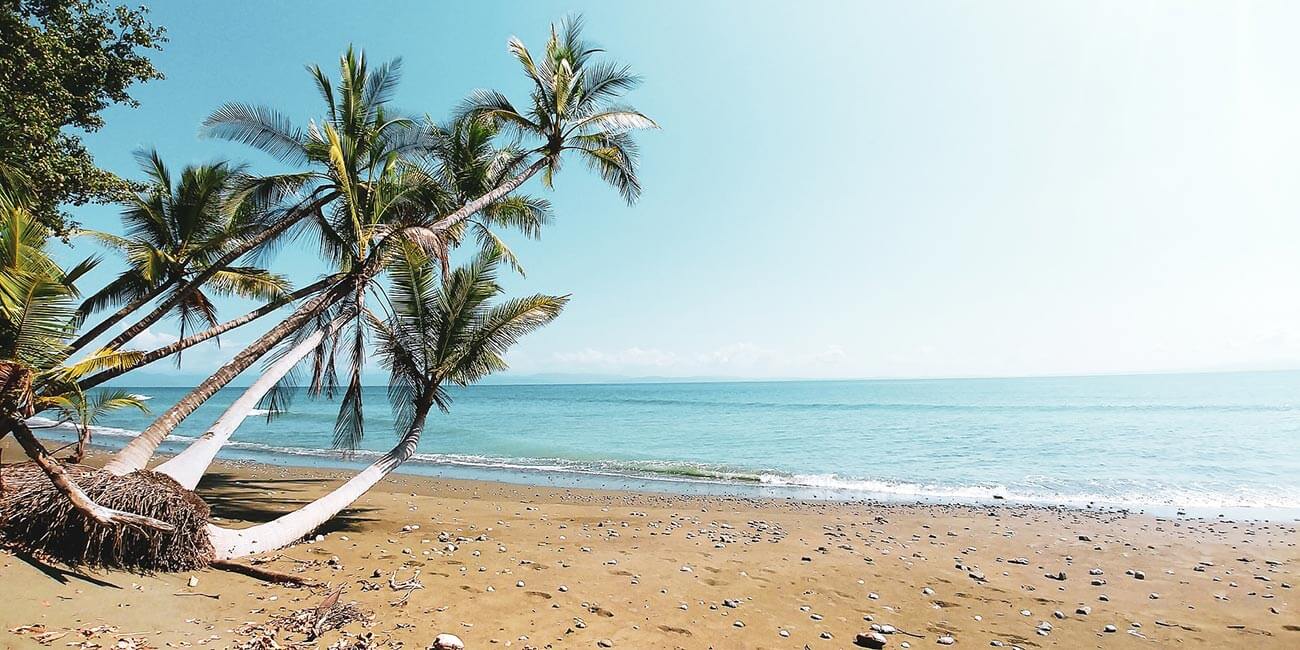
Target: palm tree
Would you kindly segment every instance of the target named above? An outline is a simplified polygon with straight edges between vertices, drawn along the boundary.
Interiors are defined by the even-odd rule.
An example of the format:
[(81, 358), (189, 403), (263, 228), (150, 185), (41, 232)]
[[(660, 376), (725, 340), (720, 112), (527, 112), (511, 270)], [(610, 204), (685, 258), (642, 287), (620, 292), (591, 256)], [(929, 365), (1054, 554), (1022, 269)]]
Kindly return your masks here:
[(67, 340), (72, 333), (76, 315), (76, 280), (95, 265), (90, 259), (64, 272), (45, 252), (49, 231), (38, 223), (20, 198), (0, 188), (0, 437), (12, 433), (26, 452), (79, 512), (97, 523), (114, 526), (131, 525), (167, 531), (174, 527), (157, 519), (103, 507), (91, 500), (50, 453), (36, 439), (24, 420), (39, 412), (65, 404), (81, 376), (131, 361), (135, 353), (103, 350), (70, 364)]
[[(452, 204), (464, 205), (504, 184), (517, 174), (525, 158), (525, 154), (513, 145), (502, 147), (495, 145), (501, 128), (489, 120), (461, 116), (445, 127), (429, 125), (432, 144), (431, 164), (423, 171), (434, 176), (453, 197)], [(524, 274), (522, 264), (509, 247), (494, 231), (499, 228), (512, 228), (532, 239), (539, 238), (542, 227), (551, 222), (551, 203), (543, 198), (520, 194), (512, 194), (488, 203), (476, 215), (446, 228), (439, 240), (439, 255), (444, 275), (450, 274), (449, 250), (459, 245), (468, 231), (472, 232), (482, 252), (495, 251), (517, 272)]]
[[(438, 259), (413, 245), (405, 245), (389, 271), (391, 281), (387, 318), (367, 314), (377, 339), (377, 354), (390, 373), (388, 395), (394, 411), (399, 441), (389, 452), (339, 488), (296, 511), (272, 521), (237, 531), (210, 525), (208, 530), (218, 559), (228, 559), (279, 548), (294, 543), (339, 513), (414, 454), (432, 407), (447, 411), (452, 403), (444, 384), (470, 385), (490, 374), (507, 368), (503, 354), (522, 337), (557, 318), (568, 297), (536, 295), (491, 304), (503, 292), (495, 277), (501, 255), (483, 252), (474, 261), (440, 280)], [(158, 471), (176, 477), (165, 464)]]
[(537, 61), (521, 41), (513, 36), (508, 41), (508, 49), (521, 65), (533, 88), (527, 110), (517, 109), (504, 94), (491, 90), (474, 91), (461, 109), (465, 117), (486, 120), (537, 145), (525, 152), (516, 167), (520, 170), (488, 192), (437, 221), (430, 229), (436, 234), (453, 227), (507, 195), (541, 171), (545, 185), (549, 188), (567, 153), (578, 157), (621, 193), (629, 204), (636, 202), (642, 189), (637, 174), (637, 146), (630, 134), (631, 130), (659, 128), (653, 120), (632, 108), (614, 103), (622, 94), (638, 85), (640, 80), (626, 65), (594, 61), (595, 56), (603, 51), (582, 40), (582, 19), (577, 16), (564, 20), (558, 29), (554, 24), (541, 59)]
[[(296, 190), (312, 201), (310, 215), (326, 256), (340, 266), (339, 283), (298, 308), (290, 317), (240, 353), (131, 441), (104, 469), (120, 475), (143, 467), (166, 436), (203, 402), (282, 342), (288, 346), (283, 355), (302, 359), (316, 350), (319, 358), (327, 338), (347, 336), (350, 375), (336, 426), (336, 440), (361, 435), (360, 359), (364, 356), (364, 322), (354, 322), (340, 334), (341, 322), (361, 315), (367, 282), (382, 272), (389, 250), (410, 240), (442, 255), (465, 222), (479, 215), (479, 226), (493, 223), (489, 206), (497, 206), (499, 219), (541, 222), (547, 207), (528, 200), (511, 202), (508, 195), (540, 171), (548, 187), (569, 151), (583, 159), (631, 203), (640, 195), (640, 183), (636, 175), (636, 147), (629, 131), (658, 126), (639, 112), (610, 103), (639, 82), (626, 66), (592, 61), (600, 51), (581, 41), (581, 21), (574, 17), (553, 30), (541, 62), (537, 64), (522, 43), (512, 38), (508, 44), (534, 85), (531, 110), (520, 114), (501, 93), (478, 91), (467, 102), (462, 116), (528, 139), (542, 140), (534, 149), (516, 152), (493, 167), (491, 189), (466, 201), (465, 186), (450, 195), (412, 158), (438, 154), (438, 139), (405, 118), (389, 118), (384, 107), (397, 84), (400, 67), (396, 61), (369, 72), (364, 57), (349, 49), (342, 58), (338, 89), (317, 66), (311, 69), (317, 88), (329, 108), (327, 116), (304, 131), (270, 108), (228, 103), (206, 120), (209, 135), (252, 145), (290, 164), (312, 164), (316, 169), (261, 179), (258, 192)], [(269, 392), (295, 364), (275, 361), (257, 383), (256, 391)], [(224, 413), (220, 429), (233, 431), (252, 406)], [(400, 174), (404, 179), (385, 194), (374, 190), (388, 174)], [(314, 321), (317, 331), (290, 342), (289, 337)], [(498, 239), (488, 247), (501, 250)]]
[(130, 199), (122, 215), (126, 236), (90, 231), (82, 231), (120, 252), (129, 266), (113, 280), (82, 303), (80, 312), (84, 317), (116, 304), (122, 307), (72, 342), (71, 349), (76, 352), (153, 299), (167, 295), (162, 305), (105, 346), (116, 349), (169, 313), (179, 316), (181, 337), (195, 325), (215, 326), (215, 307), (202, 289), (207, 286), (221, 294), (275, 300), (288, 287), (285, 279), (254, 266), (228, 266), (216, 269), (199, 284), (186, 282), (202, 273), (243, 236), (267, 225), (254, 210), (225, 210), (225, 200), (245, 176), (242, 168), (223, 162), (185, 167), (176, 179), (156, 151), (141, 151), (136, 156), (149, 181), (148, 189)]
[[(311, 68), (314, 80), (327, 105), (327, 115), (304, 130), (294, 127), (274, 109), (229, 103), (210, 116), (204, 126), (209, 135), (252, 145), (285, 161), (310, 166), (310, 170), (261, 178), (249, 186), (248, 193), (295, 191), (298, 199), (290, 210), (301, 210), (305, 200), (310, 208), (302, 217), (303, 228), (309, 228), (335, 269), (330, 286), (306, 302), (190, 392), (124, 447), (104, 468), (117, 475), (143, 468), (159, 444), (186, 416), (251, 365), (297, 333), (315, 326), (318, 332), (306, 335), (320, 343), (329, 324), (357, 314), (369, 281), (381, 272), (388, 255), (388, 235), (404, 230), (404, 222), (421, 214), (410, 204), (430, 193), (423, 179), (412, 173), (404, 158), (422, 147), (423, 133), (411, 119), (389, 115), (386, 105), (400, 76), (400, 60), (370, 69), (364, 55), (349, 48), (341, 58), (338, 90), (319, 67)], [(254, 385), (265, 393), (281, 379), (269, 371)], [(308, 355), (315, 345), (292, 347), (296, 354)], [(359, 402), (350, 398), (345, 406), (354, 408)], [(248, 412), (233, 415), (242, 421)], [(359, 372), (356, 395), (359, 399)]]
[(135, 408), (145, 413), (149, 412), (146, 402), (147, 397), (121, 390), (100, 390), (89, 394), (74, 387), (70, 394), (53, 398), (54, 402), (63, 415), (64, 419), (77, 422), (78, 439), (73, 453), (65, 461), (69, 463), (80, 463), (84, 458), (92, 438), (92, 427), (101, 418), (112, 411), (129, 408)]

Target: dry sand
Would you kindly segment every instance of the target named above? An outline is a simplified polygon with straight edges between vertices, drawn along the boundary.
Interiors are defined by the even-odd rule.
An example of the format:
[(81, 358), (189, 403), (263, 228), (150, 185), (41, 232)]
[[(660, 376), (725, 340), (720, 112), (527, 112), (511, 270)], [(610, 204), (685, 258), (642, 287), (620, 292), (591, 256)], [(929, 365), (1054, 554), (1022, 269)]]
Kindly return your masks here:
[[(874, 623), (899, 630), (886, 636), (888, 648), (933, 648), (950, 635), (958, 647), (1199, 647), (1300, 648), (1300, 608), (1293, 604), (1299, 559), (1297, 523), (1243, 523), (1006, 506), (977, 507), (799, 502), (572, 490), (394, 475), (323, 531), (325, 538), (286, 549), (263, 566), (314, 578), (323, 586), (293, 589), (222, 571), (150, 576), (44, 567), (0, 551), (0, 648), (42, 647), (35, 639), (43, 631), (49, 647), (114, 647), (125, 637), (124, 647), (240, 647), (273, 617), (316, 606), (338, 585), (345, 587), (340, 600), (374, 617), (326, 633), (309, 647), (427, 648), (437, 633), (458, 634), (470, 648), (847, 648)], [(226, 524), (267, 520), (338, 483), (342, 473), (292, 468), (222, 464), (199, 490)], [(393, 590), (388, 581), (395, 570), (398, 584), (417, 575), (424, 588)], [(277, 642), (287, 648), (305, 635), (285, 631)]]

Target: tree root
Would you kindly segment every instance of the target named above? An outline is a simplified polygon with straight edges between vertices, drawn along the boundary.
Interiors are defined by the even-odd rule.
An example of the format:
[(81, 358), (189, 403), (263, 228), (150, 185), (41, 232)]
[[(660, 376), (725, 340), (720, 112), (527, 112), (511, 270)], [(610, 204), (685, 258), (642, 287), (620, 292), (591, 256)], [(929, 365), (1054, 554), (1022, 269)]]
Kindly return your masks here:
[(273, 583), (287, 583), (300, 586), (313, 586), (317, 584), (314, 580), (300, 576), (236, 562), (229, 560), (214, 560), (208, 565), (212, 568), (238, 573)]

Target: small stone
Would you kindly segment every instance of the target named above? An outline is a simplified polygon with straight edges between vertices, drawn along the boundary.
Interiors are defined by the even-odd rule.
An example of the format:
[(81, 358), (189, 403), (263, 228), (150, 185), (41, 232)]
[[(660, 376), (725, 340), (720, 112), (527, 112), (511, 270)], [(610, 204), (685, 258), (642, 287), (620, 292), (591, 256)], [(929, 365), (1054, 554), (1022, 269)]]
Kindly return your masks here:
[(786, 630), (783, 629), (778, 632), (779, 636), (783, 637), (784, 638), (788, 638), (791, 634)]
[(1103, 632), (1108, 633), (1113, 633), (1117, 632), (1116, 626), (1112, 624), (1108, 624), (1103, 628)]
[(1132, 574), (1135, 579), (1140, 580), (1144, 580), (1146, 576), (1144, 572), (1139, 570), (1135, 570)]
[(876, 632), (864, 632), (856, 635), (855, 640), (855, 645), (862, 647), (876, 650), (883, 649), (887, 642), (886, 637)]
[(745, 627), (745, 624), (740, 620), (736, 620), (733, 624), (734, 627), (741, 628)]
[(199, 583), (199, 579), (195, 576), (191, 576), (188, 580), (188, 586), (191, 588), (197, 587)]
[(936, 642), (941, 645), (951, 645), (955, 644), (955, 639), (951, 636), (944, 635), (946, 636), (941, 636), (936, 639)]
[(738, 608), (740, 605), (740, 601), (735, 599), (727, 599), (723, 601), (723, 606), (730, 608)]
[(444, 633), (436, 636), (429, 650), (464, 650), (465, 646), (464, 642), (458, 637), (454, 635)]
[(1061, 611), (1057, 610), (1053, 612), (1053, 617), (1059, 619), (1065, 619), (1066, 615)]
[(928, 587), (926, 587), (922, 589), (922, 594), (926, 596), (931, 596), (935, 594), (934, 590)]
[(1085, 616), (1090, 615), (1091, 611), (1091, 606), (1081, 606), (1076, 609), (1076, 614)]
[(603, 648), (612, 648), (614, 645), (613, 641), (608, 639), (601, 639), (597, 641), (597, 646)]
[(823, 639), (825, 640), (829, 640), (833, 638), (832, 634), (831, 633), (827, 631), (822, 631), (819, 636)]

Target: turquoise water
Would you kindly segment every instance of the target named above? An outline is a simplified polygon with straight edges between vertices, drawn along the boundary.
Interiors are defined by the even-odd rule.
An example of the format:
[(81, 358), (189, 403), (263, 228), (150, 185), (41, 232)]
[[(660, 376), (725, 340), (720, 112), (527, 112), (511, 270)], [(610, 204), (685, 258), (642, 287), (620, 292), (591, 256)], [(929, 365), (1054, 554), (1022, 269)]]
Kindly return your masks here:
[[(433, 416), (409, 471), (546, 484), (840, 498), (893, 498), (967, 502), (998, 498), (1035, 503), (1177, 509), (1300, 512), (1300, 372), (1273, 372), (1066, 378), (479, 386), (455, 390), (451, 414)], [(348, 460), (328, 450), (336, 404), (299, 397), (288, 413), (269, 423), (262, 417), (249, 419), (238, 431), (226, 457), (333, 466), (364, 463), (366, 453)], [(395, 441), (384, 388), (367, 388), (365, 451), (384, 451)], [(227, 388), (178, 429), (179, 440), (198, 435), (241, 390)], [(118, 445), (124, 433), (144, 428), (150, 417), (121, 411), (104, 418), (98, 442)], [(184, 395), (185, 389), (142, 387), (156, 414)]]

